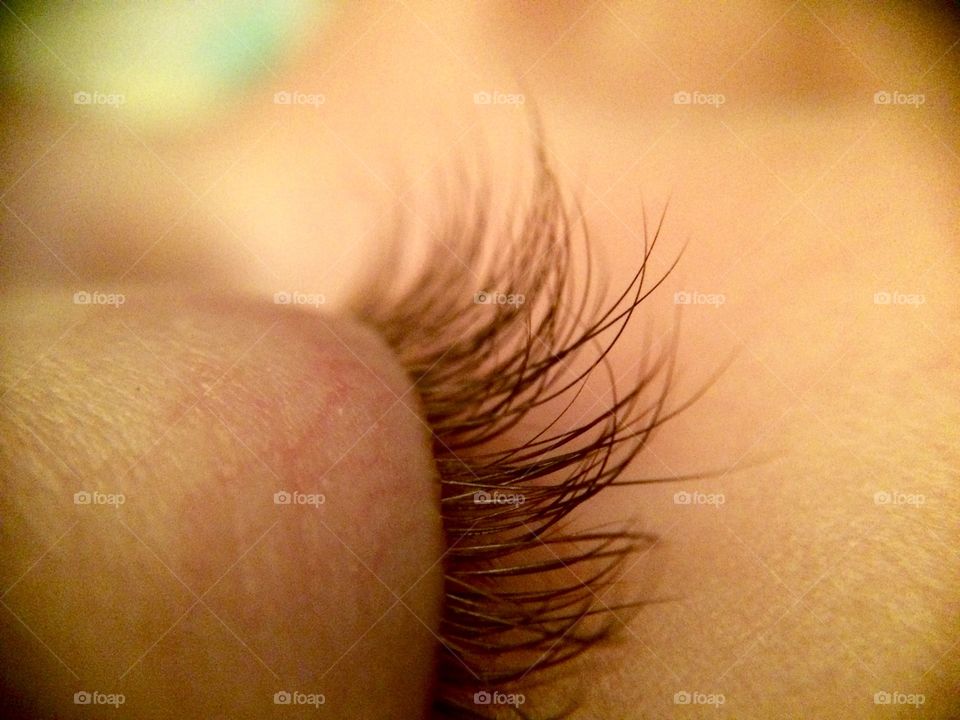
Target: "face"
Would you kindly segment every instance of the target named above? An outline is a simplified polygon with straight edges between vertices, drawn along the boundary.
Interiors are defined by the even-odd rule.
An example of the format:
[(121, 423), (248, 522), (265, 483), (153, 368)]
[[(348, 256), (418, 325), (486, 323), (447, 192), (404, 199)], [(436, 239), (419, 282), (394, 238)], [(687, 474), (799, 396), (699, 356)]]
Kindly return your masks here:
[[(17, 522), (4, 524), (9, 645), (63, 694), (87, 676), (136, 698), (134, 672), (116, 685), (117, 667), (97, 655), (96, 626), (77, 621), (83, 602), (101, 612), (152, 617), (116, 631), (137, 639), (117, 651), (124, 660), (143, 654), (140, 696), (203, 704), (213, 695), (160, 672), (182, 655), (219, 690), (254, 686), (261, 694), (316, 680), (338, 657), (384, 670), (373, 691), (332, 670), (317, 691), (387, 713), (425, 706), (443, 612), (439, 493), (425, 438), (430, 416), (402, 372), (419, 339), (369, 339), (344, 317), (364, 272), (395, 234), (405, 239), (395, 272), (455, 287), (474, 261), (462, 251), (436, 255), (437, 228), (445, 221), (477, 224), (455, 163), (481, 156), (495, 226), (516, 211), (510, 201), (530, 194), (529, 150), (542, 138), (551, 170), (568, 193), (570, 218), (587, 226), (594, 273), (606, 277), (610, 304), (644, 261), (643, 241), (664, 220), (647, 267), (646, 287), (665, 279), (643, 302), (592, 382), (554, 429), (569, 428), (611, 406), (610, 379), (622, 393), (660, 359), (666, 364), (644, 393), (638, 411), (667, 391), (660, 424), (620, 478), (673, 481), (603, 490), (567, 519), (580, 531), (610, 522), (645, 534), (614, 588), (590, 587), (597, 608), (639, 598), (649, 604), (610, 616), (619, 638), (557, 668), (543, 691), (527, 690), (524, 710), (538, 715), (579, 698), (581, 717), (658, 717), (695, 703), (726, 717), (826, 716), (873, 717), (884, 704), (906, 705), (921, 717), (950, 717), (958, 684), (957, 490), (956, 138), (952, 108), (957, 29), (952, 19), (888, 4), (859, 10), (752, 3), (734, 12), (678, 10), (674, 4), (487, 4), (461, 9), (427, 3), (342, 9), (298, 22), (288, 54), (245, 91), (168, 122), (116, 108), (31, 106), (11, 115), (9, 142), (22, 159), (5, 185), (10, 260), (4, 271), (21, 299), (8, 301), (5, 498)], [(59, 498), (85, 478), (134, 465), (160, 435), (144, 481), (149, 504), (114, 509), (185, 582), (161, 583), (138, 602), (122, 596), (130, 571), (98, 579), (98, 591), (64, 603), (70, 558), (127, 557), (132, 568), (144, 546), (99, 518), (75, 517), (69, 504), (52, 519), (24, 507), (35, 488)], [(238, 476), (264, 492), (292, 476), (342, 510), (330, 533), (307, 512), (287, 518), (232, 498), (230, 509), (185, 498), (208, 497)], [(500, 443), (512, 448), (550, 425), (559, 409), (532, 410)], [(270, 550), (201, 595), (274, 519)], [(220, 613), (186, 616), (195, 625), (149, 647), (198, 595)], [(96, 288), (131, 300), (79, 308), (66, 297)], [(588, 273), (578, 244), (570, 267), (574, 316)], [(563, 578), (529, 578), (529, 589), (588, 578), (568, 567)], [(275, 102), (276, 91), (323, 97), (323, 102)], [(182, 425), (171, 425), (196, 397), (206, 398)], [(284, 553), (311, 540), (320, 544), (309, 557)], [(330, 333), (306, 321), (321, 304)], [(378, 504), (383, 494), (407, 496), (410, 506)], [(26, 615), (28, 585), (42, 600)], [(515, 287), (475, 287), (510, 297)], [(491, 685), (506, 697), (526, 689)], [(262, 331), (268, 342), (245, 354)]]

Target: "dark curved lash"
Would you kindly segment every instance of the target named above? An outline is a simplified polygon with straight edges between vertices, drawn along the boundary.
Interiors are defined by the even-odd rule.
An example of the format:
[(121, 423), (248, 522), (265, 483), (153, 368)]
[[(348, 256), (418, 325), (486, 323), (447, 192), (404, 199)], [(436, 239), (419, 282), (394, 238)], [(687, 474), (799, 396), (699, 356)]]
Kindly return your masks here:
[[(442, 514), (448, 549), (445, 559), (445, 594), (434, 718), (488, 718), (487, 707), (473, 703), (474, 692), (495, 689), (534, 695), (539, 674), (574, 657), (611, 635), (617, 624), (614, 613), (643, 603), (604, 603), (597, 591), (614, 583), (625, 559), (653, 538), (619, 528), (574, 531), (565, 527), (572, 512), (610, 485), (662, 482), (678, 478), (622, 479), (621, 474), (643, 446), (652, 430), (680, 410), (665, 411), (676, 346), (643, 368), (636, 383), (619, 396), (607, 357), (641, 302), (656, 289), (673, 267), (652, 283), (647, 280), (648, 260), (661, 234), (663, 219), (645, 238), (643, 253), (632, 281), (610, 306), (586, 308), (592, 281), (588, 245), (586, 286), (574, 289), (570, 275), (575, 240), (590, 242), (582, 223), (574, 222), (542, 145), (536, 148), (534, 190), (520, 220), (498, 234), (489, 219), (489, 192), (464, 180), (465, 195), (449, 203), (446, 218), (431, 241), (427, 260), (407, 278), (403, 260), (410, 243), (402, 229), (386, 240), (387, 251), (351, 303), (353, 313), (381, 333), (412, 377), (433, 435), (433, 447), (442, 489)], [(613, 399), (604, 410), (577, 422), (571, 429), (556, 429), (593, 374), (606, 369)], [(474, 293), (485, 290), (526, 296), (523, 305), (476, 304)], [(522, 505), (477, 504), (476, 491), (515, 493), (526, 498)], [(538, 409), (554, 417), (527, 437), (519, 425)], [(527, 718), (523, 707), (494, 709), (500, 718), (506, 709)], [(586, 366), (574, 372), (574, 362), (587, 355)]]

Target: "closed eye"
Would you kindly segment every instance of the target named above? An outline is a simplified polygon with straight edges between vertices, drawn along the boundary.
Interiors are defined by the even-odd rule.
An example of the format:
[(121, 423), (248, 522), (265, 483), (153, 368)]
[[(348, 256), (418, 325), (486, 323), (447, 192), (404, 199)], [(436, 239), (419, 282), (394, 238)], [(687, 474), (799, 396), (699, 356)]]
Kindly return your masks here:
[[(642, 302), (660, 285), (673, 265), (655, 281), (648, 278), (648, 261), (662, 233), (663, 219), (651, 230), (631, 282), (609, 306), (587, 309), (590, 285), (575, 292), (570, 278), (575, 242), (587, 240), (582, 227), (572, 221), (562, 191), (541, 147), (536, 150), (533, 192), (519, 222), (505, 222), (499, 235), (489, 222), (481, 191), (463, 190), (470, 218), (450, 217), (434, 236), (427, 261), (408, 273), (402, 258), (410, 240), (399, 233), (388, 239), (389, 252), (356, 294), (351, 311), (385, 337), (417, 387), (433, 437), (433, 450), (442, 488), (442, 514), (446, 537), (444, 605), (434, 718), (486, 718), (507, 711), (524, 718), (536, 702), (541, 676), (610, 637), (617, 626), (615, 610), (638, 607), (643, 601), (616, 602), (602, 597), (630, 555), (654, 539), (624, 526), (571, 530), (575, 510), (614, 485), (662, 482), (676, 478), (627, 479), (623, 474), (652, 431), (683, 408), (666, 409), (675, 355), (672, 348), (646, 363), (635, 382), (622, 391), (609, 368), (609, 355)], [(599, 379), (608, 386), (609, 401), (603, 407), (584, 401), (586, 385)]]

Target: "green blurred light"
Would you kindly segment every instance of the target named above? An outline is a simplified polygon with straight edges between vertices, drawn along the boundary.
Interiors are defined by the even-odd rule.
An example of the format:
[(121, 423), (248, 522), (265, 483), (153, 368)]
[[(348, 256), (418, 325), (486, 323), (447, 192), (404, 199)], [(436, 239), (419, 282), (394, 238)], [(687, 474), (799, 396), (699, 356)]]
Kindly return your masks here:
[(318, 3), (305, 0), (240, 0), (218, 3), (176, 3), (97, 5), (73, 3), (40, 3), (14, 9), (23, 22), (9, 21), (2, 28), (7, 66), (15, 68), (6, 81), (20, 93), (75, 112), (74, 94), (78, 92), (123, 98), (123, 102), (95, 110), (117, 111), (134, 121), (153, 126), (166, 126), (221, 109), (235, 94), (259, 80), (329, 14), (332, 3)]

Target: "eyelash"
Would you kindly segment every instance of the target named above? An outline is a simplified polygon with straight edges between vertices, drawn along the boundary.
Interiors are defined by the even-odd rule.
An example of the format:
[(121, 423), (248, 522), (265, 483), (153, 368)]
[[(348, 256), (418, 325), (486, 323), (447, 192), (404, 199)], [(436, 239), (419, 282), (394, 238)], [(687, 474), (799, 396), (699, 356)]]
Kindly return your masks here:
[[(664, 409), (674, 367), (675, 346), (649, 365), (626, 394), (618, 397), (608, 356), (640, 303), (660, 285), (679, 260), (645, 291), (647, 262), (662, 232), (663, 216), (649, 240), (644, 216), (645, 243), (640, 267), (625, 290), (606, 310), (586, 308), (591, 279), (588, 253), (586, 286), (578, 293), (569, 281), (574, 238), (589, 239), (582, 222), (574, 223), (543, 146), (536, 147), (533, 196), (518, 226), (489, 243), (488, 192), (483, 188), (468, 193), (458, 212), (450, 212), (411, 282), (401, 284), (404, 252), (410, 248), (402, 231), (387, 239), (388, 253), (367, 278), (351, 306), (354, 315), (380, 331), (415, 382), (432, 432), (448, 551), (445, 557), (445, 594), (434, 718), (487, 718), (485, 706), (474, 704), (473, 693), (495, 688), (532, 694), (537, 676), (587, 650), (612, 634), (615, 610), (637, 608), (642, 602), (605, 605), (593, 590), (615, 581), (625, 559), (653, 538), (624, 530), (566, 531), (563, 526), (577, 508), (609, 486), (670, 481), (678, 478), (621, 479), (623, 471), (644, 445), (650, 432), (697, 398), (666, 414)], [(552, 429), (599, 367), (607, 369), (613, 400), (606, 410), (562, 432)], [(515, 441), (521, 423), (534, 411), (557, 403), (563, 410), (529, 439)], [(477, 304), (473, 294), (480, 289), (525, 297), (522, 305)], [(475, 503), (477, 491), (511, 493), (514, 505)], [(560, 582), (557, 575), (583, 565), (593, 569), (585, 581)], [(587, 369), (563, 379), (574, 358), (593, 352)], [(515, 583), (534, 579), (541, 589), (516, 589)], [(646, 406), (640, 402), (652, 390), (656, 394)], [(527, 717), (521, 706), (512, 708), (517, 717)]]

